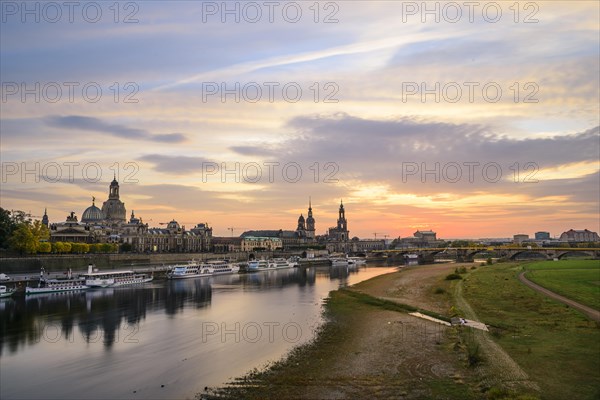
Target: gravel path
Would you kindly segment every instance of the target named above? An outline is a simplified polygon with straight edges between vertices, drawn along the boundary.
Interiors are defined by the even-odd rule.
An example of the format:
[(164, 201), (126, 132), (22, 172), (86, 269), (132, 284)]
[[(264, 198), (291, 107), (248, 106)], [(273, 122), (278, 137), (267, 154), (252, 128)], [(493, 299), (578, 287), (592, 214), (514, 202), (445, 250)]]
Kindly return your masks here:
[(600, 311), (594, 309), (551, 291), (531, 281), (525, 277), (526, 271), (519, 273), (519, 279), (522, 283), (531, 288), (547, 296), (571, 307), (583, 313), (596, 322), (600, 322)]

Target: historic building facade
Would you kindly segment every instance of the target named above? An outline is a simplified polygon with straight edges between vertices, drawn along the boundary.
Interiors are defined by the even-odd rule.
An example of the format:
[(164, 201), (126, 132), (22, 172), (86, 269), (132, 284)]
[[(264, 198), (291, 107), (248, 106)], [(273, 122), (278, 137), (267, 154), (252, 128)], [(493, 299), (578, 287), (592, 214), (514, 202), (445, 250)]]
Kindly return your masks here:
[(338, 214), (337, 226), (329, 228), (328, 238), (333, 241), (345, 242), (349, 240), (349, 232), (347, 226), (347, 221), (345, 215), (345, 211), (344, 206), (342, 200), (340, 203)]
[[(88, 225), (79, 222), (74, 212), (71, 212), (64, 222), (49, 225), (50, 233), (50, 240), (54, 242), (63, 242), (86, 243), (96, 243), (95, 236)], [(44, 217), (48, 217), (46, 213)]]
[[(119, 184), (116, 178), (110, 183), (108, 199), (103, 204), (101, 209), (95, 205), (95, 200), (93, 196), (91, 206), (85, 209), (80, 222), (72, 211), (65, 222), (50, 224), (51, 241), (81, 242), (90, 243), (109, 243), (128, 244), (133, 252), (208, 252), (211, 247), (212, 229), (205, 223), (198, 224), (188, 231), (173, 219), (165, 228), (151, 228), (132, 212), (130, 217), (127, 221), (125, 204), (120, 200)], [(48, 222), (47, 212), (45, 213), (43, 221)]]
[(597, 232), (589, 231), (588, 229), (580, 230), (575, 230), (571, 229), (568, 231), (566, 231), (561, 234), (560, 239), (561, 241), (576, 242), (596, 242), (600, 241), (600, 238)]
[(350, 241), (348, 228), (343, 201), (341, 201), (339, 206), (337, 224), (335, 227), (330, 227), (327, 234), (324, 238), (327, 250), (334, 253), (347, 253), (352, 252), (352, 246), (350, 245)]
[(246, 231), (239, 236), (242, 238), (268, 238), (279, 239), (273, 243), (279, 244), (280, 242), (282, 248), (286, 250), (302, 247), (317, 243), (315, 232), (315, 221), (312, 208), (311, 200), (309, 198), (309, 206), (306, 220), (302, 214), (300, 215), (297, 222), (296, 230), (254, 230)]

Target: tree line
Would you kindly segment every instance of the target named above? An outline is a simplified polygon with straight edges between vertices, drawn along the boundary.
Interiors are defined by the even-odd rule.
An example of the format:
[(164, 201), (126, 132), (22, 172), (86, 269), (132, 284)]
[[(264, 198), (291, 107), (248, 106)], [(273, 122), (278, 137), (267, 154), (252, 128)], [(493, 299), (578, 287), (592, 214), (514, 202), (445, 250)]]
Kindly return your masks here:
[(50, 234), (48, 227), (43, 224), (40, 220), (33, 220), (24, 212), (19, 210), (15, 211), (10, 211), (0, 208), (0, 248), (13, 251), (20, 254), (46, 254), (50, 253), (63, 254), (110, 253), (119, 251), (119, 245), (115, 243), (97, 243), (93, 244), (68, 242), (49, 242)]

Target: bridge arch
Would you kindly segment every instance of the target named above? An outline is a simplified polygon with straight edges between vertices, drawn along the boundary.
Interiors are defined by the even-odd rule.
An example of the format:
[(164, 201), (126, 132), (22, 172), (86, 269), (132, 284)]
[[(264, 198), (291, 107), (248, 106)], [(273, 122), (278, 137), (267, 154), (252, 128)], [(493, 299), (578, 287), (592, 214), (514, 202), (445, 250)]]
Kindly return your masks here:
[(587, 257), (591, 258), (595, 256), (590, 252), (580, 251), (563, 251), (565, 252), (557, 253), (556, 258), (561, 259), (565, 258), (566, 257), (574, 257), (574, 256), (579, 258), (586, 257)]
[(481, 249), (482, 250), (477, 250), (466, 254), (468, 258), (473, 258), (477, 255), (483, 255), (496, 258), (499, 258), (500, 254), (496, 251), (495, 250)]
[(510, 260), (525, 259), (534, 259), (547, 260), (551, 258), (546, 253), (537, 251), (533, 251), (528, 249), (526, 249), (522, 251), (517, 251), (513, 254), (510, 256)]

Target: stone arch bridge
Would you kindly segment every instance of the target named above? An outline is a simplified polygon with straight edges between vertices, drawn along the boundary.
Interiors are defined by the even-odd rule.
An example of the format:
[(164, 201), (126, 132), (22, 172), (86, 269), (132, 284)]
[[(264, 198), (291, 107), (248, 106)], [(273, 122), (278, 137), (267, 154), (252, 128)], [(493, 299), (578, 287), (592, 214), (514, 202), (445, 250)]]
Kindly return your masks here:
[(385, 257), (389, 260), (400, 261), (410, 254), (417, 255), (419, 262), (432, 262), (436, 259), (450, 259), (462, 262), (471, 262), (477, 258), (501, 258), (511, 260), (532, 260), (536, 259), (543, 260), (562, 259), (568, 257), (582, 257), (600, 259), (600, 248), (545, 248), (541, 247), (537, 248), (507, 247), (471, 247), (449, 248), (423, 248), (388, 250), (378, 250), (368, 253), (374, 257)]

